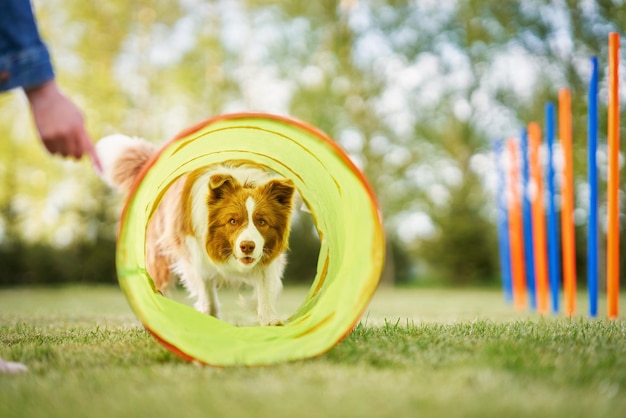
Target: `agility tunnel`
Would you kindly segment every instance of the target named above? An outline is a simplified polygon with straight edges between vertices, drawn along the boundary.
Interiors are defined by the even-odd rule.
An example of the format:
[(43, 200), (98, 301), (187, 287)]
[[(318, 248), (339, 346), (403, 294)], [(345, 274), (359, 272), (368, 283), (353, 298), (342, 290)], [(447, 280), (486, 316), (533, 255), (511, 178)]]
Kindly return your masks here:
[[(313, 357), (326, 352), (351, 332), (366, 308), (379, 282), (384, 260), (384, 235), (380, 212), (374, 194), (365, 177), (336, 143), (318, 129), (296, 120), (267, 114), (232, 114), (210, 119), (183, 132), (166, 144), (143, 169), (134, 184), (123, 209), (118, 234), (116, 258), (118, 280), (133, 310), (146, 329), (169, 350), (188, 360), (216, 366), (243, 365), (264, 365)], [(315, 279), (301, 306), (280, 326), (269, 327), (253, 326), (239, 327), (201, 313), (188, 306), (162, 296), (156, 289), (145, 268), (145, 241), (147, 224), (169, 186), (182, 175), (200, 167), (229, 160), (247, 160), (259, 164), (280, 175), (292, 179), (312, 214), (320, 239), (320, 250)]]

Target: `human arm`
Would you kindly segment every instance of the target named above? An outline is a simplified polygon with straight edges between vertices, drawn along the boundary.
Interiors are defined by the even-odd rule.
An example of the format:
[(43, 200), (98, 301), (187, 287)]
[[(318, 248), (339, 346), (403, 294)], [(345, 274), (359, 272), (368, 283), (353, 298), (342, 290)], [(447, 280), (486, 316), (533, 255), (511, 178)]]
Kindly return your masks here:
[(0, 92), (19, 87), (32, 88), (54, 78), (54, 73), (47, 47), (40, 38), (31, 6), (30, 0), (0, 0), (0, 55)]
[(30, 1), (26, 0), (0, 0), (0, 74), (0, 92), (18, 87), (23, 88), (29, 101), (35, 125), (41, 141), (49, 153), (79, 158), (85, 154), (90, 156), (96, 169), (100, 169), (100, 164), (94, 150), (90, 137), (85, 128), (84, 119), (80, 110), (69, 98), (62, 93), (55, 82), (54, 73), (47, 48), (40, 38)]

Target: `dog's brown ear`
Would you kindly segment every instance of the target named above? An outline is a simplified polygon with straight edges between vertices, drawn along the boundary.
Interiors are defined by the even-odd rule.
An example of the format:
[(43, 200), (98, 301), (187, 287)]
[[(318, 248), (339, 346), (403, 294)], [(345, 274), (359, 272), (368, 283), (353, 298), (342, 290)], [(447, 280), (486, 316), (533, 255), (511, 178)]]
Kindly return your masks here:
[(276, 179), (268, 182), (264, 187), (266, 192), (269, 197), (280, 204), (284, 206), (291, 207), (292, 205), (293, 196), (295, 192), (295, 187), (293, 181), (289, 179)]
[(233, 192), (238, 184), (236, 180), (232, 176), (228, 174), (215, 174), (210, 177), (209, 184), (209, 203), (214, 203), (219, 201), (223, 199), (226, 194)]

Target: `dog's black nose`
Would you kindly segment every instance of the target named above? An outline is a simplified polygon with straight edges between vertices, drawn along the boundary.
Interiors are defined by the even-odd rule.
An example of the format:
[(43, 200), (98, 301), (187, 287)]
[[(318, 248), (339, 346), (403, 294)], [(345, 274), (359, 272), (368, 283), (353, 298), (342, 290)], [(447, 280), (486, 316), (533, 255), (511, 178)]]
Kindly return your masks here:
[(240, 244), (240, 248), (243, 253), (247, 255), (252, 253), (254, 251), (255, 247), (255, 243), (252, 241), (242, 241)]

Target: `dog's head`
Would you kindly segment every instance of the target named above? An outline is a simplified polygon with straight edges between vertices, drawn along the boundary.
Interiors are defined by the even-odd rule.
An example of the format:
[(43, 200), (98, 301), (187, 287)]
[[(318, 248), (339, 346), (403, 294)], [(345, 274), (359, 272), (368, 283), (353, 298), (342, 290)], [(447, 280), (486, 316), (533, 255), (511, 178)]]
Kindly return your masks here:
[(263, 184), (258, 185), (251, 183), (240, 184), (234, 177), (228, 174), (215, 174), (210, 177), (208, 199), (209, 225), (206, 245), (207, 253), (212, 260), (219, 263), (227, 263), (241, 271), (249, 270), (256, 266), (269, 264), (287, 249), (291, 214), (293, 207), (293, 199), (295, 188), (292, 181), (288, 179), (273, 179)]

